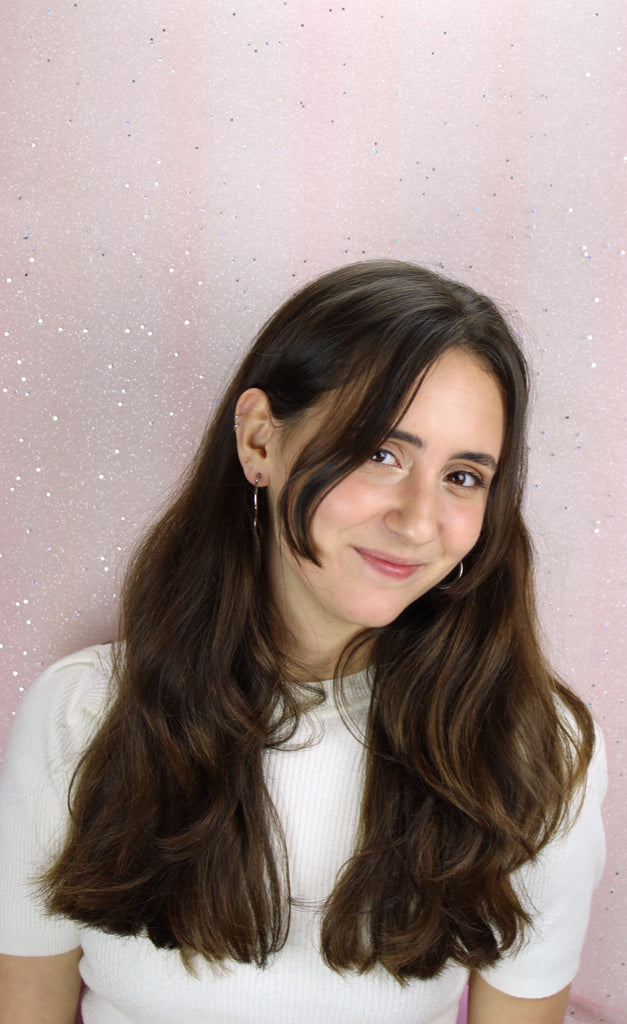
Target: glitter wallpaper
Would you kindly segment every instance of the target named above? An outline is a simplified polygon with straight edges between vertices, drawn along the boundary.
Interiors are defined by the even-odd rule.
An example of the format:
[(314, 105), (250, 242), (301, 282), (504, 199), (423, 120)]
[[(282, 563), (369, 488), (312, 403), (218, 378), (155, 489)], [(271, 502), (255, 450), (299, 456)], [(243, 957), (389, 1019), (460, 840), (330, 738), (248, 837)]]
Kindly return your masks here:
[(0, 751), (22, 692), (45, 665), (64, 653), (114, 636), (118, 590), (128, 552), (175, 485), (232, 368), (265, 318), (295, 287), (328, 268), (361, 258), (399, 257), (442, 269), (493, 295), (514, 318), (533, 368), (535, 392), (530, 438), (528, 516), (538, 551), (538, 584), (547, 649), (556, 667), (586, 700), (605, 731), (611, 779), (606, 804), (608, 856), (569, 1013), (573, 1021), (620, 1021), (627, 1005), (625, 854), (627, 839), (625, 664), (625, 369), (624, 113), (627, 108), (623, 6), (607, 0), (507, 0), (400, 0), (394, 4), (365, 0), (218, 0), (212, 3), (141, 0), (122, 6), (84, 0), (4, 0), (0, 278), (3, 429), (2, 467)]

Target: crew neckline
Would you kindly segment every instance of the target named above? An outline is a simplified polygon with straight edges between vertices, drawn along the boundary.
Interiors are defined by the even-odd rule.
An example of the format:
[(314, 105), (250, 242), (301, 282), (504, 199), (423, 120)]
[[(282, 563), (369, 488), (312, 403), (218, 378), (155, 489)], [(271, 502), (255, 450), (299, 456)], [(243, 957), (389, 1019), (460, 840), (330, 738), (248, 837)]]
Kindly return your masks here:
[(340, 692), (343, 698), (338, 706), (334, 693), (334, 680), (312, 681), (305, 684), (305, 688), (314, 687), (323, 690), (325, 697), (324, 702), (313, 707), (310, 712), (323, 716), (340, 711), (357, 711), (369, 706), (371, 697), (373, 680), (373, 668), (368, 668), (344, 677), (341, 684)]

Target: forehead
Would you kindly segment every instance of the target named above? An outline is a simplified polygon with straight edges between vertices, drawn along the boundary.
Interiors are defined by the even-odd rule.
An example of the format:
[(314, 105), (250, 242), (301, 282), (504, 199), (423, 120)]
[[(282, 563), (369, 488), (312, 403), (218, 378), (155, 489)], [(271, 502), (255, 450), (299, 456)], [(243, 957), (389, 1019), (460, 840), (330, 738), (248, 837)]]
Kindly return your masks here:
[[(478, 435), (488, 434), (498, 457), (504, 435), (505, 409), (500, 383), (487, 363), (475, 354), (459, 349), (452, 349), (441, 356), (423, 372), (408, 390), (408, 400), (395, 425), (407, 427), (421, 423), (422, 432), (430, 425), (430, 433), (437, 435), (449, 424)], [(328, 392), (294, 421), (277, 424), (280, 447), (289, 458), (316, 438), (333, 436), (337, 442), (355, 435), (355, 423), (360, 415), (358, 394), (363, 397), (364, 391), (357, 380), (355, 393), (350, 386)], [(372, 432), (367, 417), (361, 426), (365, 435)], [(373, 442), (384, 441), (384, 436), (370, 437)]]
[(396, 426), (415, 431), (425, 442), (466, 437), (479, 443), (497, 459), (502, 447), (505, 424), (505, 407), (501, 387), (495, 376), (479, 358), (461, 350), (451, 350), (438, 359), (418, 380), (410, 401)]

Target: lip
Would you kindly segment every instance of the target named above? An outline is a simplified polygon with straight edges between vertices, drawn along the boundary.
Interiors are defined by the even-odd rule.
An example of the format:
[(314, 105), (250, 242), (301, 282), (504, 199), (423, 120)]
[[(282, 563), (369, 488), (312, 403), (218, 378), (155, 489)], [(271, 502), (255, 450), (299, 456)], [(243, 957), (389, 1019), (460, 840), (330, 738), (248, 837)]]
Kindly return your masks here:
[(392, 578), (401, 579), (406, 579), (415, 574), (425, 563), (401, 559), (393, 555), (375, 550), (359, 548), (354, 548), (365, 562), (382, 575)]

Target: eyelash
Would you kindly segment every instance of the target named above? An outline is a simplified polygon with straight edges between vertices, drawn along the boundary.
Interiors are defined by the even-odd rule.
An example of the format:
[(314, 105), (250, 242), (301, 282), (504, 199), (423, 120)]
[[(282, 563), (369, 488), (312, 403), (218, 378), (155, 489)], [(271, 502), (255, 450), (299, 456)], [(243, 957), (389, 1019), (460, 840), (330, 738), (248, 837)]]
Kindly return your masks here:
[[(449, 478), (456, 476), (469, 476), (474, 482), (473, 486), (485, 488), (485, 483), (482, 477), (472, 471), (463, 469), (465, 470), (456, 470), (449, 474)], [(473, 487), (463, 484), (457, 484), (454, 486), (458, 486), (462, 489), (471, 490)]]
[[(485, 482), (479, 474), (466, 469), (461, 470), (455, 470), (448, 474), (448, 479), (457, 476), (463, 476), (470, 477), (473, 481), (473, 486), (455, 483), (454, 486), (464, 490), (470, 490), (474, 487), (485, 488)], [(383, 459), (378, 459), (378, 456), (391, 457), (398, 465), (398, 460), (392, 451), (383, 448), (376, 451), (370, 459), (378, 465), (384, 465)]]
[(394, 453), (387, 449), (382, 448), (376, 451), (371, 457), (371, 461), (375, 462), (378, 464), (383, 464), (383, 461), (377, 459), (377, 456), (383, 455), (384, 456), (391, 456), (397, 463), (398, 461)]

